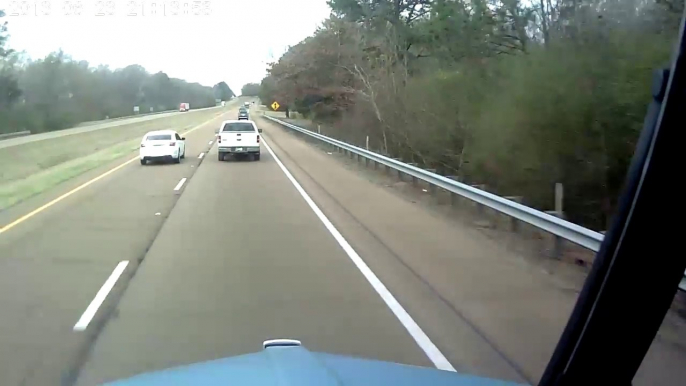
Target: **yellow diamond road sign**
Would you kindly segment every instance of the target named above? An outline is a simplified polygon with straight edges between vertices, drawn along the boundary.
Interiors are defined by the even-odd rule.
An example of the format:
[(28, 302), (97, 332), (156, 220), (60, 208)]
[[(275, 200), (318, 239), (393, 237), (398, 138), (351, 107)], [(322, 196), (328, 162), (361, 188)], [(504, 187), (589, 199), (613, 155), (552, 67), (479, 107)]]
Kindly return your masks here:
[(280, 106), (278, 102), (274, 101), (271, 105), (272, 109), (276, 111), (277, 110), (278, 110)]

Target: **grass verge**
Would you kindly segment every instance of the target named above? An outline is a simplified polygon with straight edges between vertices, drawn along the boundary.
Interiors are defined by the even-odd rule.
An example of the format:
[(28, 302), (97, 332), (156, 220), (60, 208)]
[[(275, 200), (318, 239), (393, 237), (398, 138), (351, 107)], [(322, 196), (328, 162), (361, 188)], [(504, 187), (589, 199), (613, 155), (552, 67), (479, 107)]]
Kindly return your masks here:
[(240, 100), (228, 102), (224, 109), (201, 111), (190, 114), (180, 114), (167, 118), (118, 126), (95, 131), (80, 133), (23, 144), (0, 149), (0, 211), (47, 190), (59, 184), (128, 154), (132, 155), (137, 150), (141, 138), (147, 131), (166, 129), (173, 129), (181, 133), (214, 116), (220, 111), (225, 112), (234, 107)]
[(11, 182), (0, 186), (0, 210), (3, 210), (26, 199), (43, 192), (65, 181), (110, 162), (127, 154), (133, 155), (134, 151), (138, 149), (139, 139), (127, 141), (89, 155), (68, 161), (53, 167), (31, 175), (23, 179), (17, 180)]
[(191, 115), (181, 114), (171, 117), (137, 123), (128, 124), (110, 128), (32, 142), (0, 149), (0, 186), (20, 180), (70, 161), (84, 157), (109, 148), (123, 142), (136, 139), (140, 140), (145, 133), (149, 131), (165, 129), (172, 129), (182, 132), (209, 118), (218, 111), (208, 111), (206, 112), (198, 112)]

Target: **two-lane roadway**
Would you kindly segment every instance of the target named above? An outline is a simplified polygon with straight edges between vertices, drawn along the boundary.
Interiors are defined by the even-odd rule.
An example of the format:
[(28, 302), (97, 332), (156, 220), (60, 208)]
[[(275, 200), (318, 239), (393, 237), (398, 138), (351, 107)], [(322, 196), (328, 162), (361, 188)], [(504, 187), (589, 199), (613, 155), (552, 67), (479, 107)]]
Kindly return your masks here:
[(222, 120), (234, 118), (238, 111), (233, 109), (191, 129), (186, 135), (186, 159), (180, 164), (141, 166), (134, 157), (124, 161), (72, 190), (17, 219), (0, 218), (0, 306), (4, 317), (0, 319), (0, 376), (3, 385), (81, 384), (90, 385), (165, 367), (256, 351), (265, 339), (283, 337), (300, 338), (311, 349), (426, 366), (452, 367), (409, 316), (392, 297), (369, 283), (375, 278), (351, 259), (351, 246), (341, 245), (341, 237), (328, 221), (270, 150), (263, 143), (261, 161), (219, 162), (214, 144), (215, 132)]
[(144, 256), (183, 189), (174, 190), (182, 179), (189, 181), (203, 160), (198, 156), (208, 150), (216, 128), (223, 119), (233, 118), (235, 111), (225, 111), (187, 131), (186, 159), (179, 165), (165, 164), (141, 166), (132, 153), (112, 170), (103, 170), (95, 182), (88, 181), (56, 198), (45, 195), (45, 203), (37, 210), (26, 209), (22, 216), (10, 210), (0, 216), (0, 304), (2, 311), (0, 322), (0, 385), (32, 385), (55, 384), (61, 379), (68, 382), (95, 336), (100, 322), (115, 298), (110, 294), (84, 332), (75, 333), (74, 326), (119, 261), (129, 261), (129, 265), (113, 290), (113, 295), (122, 286)]
[(215, 146), (185, 188), (184, 192), (156, 238), (118, 307), (117, 316), (107, 323), (80, 375), (79, 384), (90, 385), (145, 371), (257, 351), (264, 340), (284, 337), (301, 339), (310, 349), (430, 366), (430, 362), (360, 272), (263, 145), (261, 161), (242, 161), (219, 162)]

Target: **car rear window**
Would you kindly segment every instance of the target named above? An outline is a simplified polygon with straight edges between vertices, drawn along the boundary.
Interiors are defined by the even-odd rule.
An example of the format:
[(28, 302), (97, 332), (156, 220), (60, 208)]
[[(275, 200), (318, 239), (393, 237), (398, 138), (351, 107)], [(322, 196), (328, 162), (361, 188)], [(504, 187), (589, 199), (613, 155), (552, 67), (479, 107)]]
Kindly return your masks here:
[(151, 140), (170, 140), (172, 139), (170, 134), (159, 134), (157, 135), (151, 135), (147, 136), (146, 140), (150, 141)]
[(228, 123), (223, 126), (222, 131), (223, 132), (254, 132), (255, 130), (252, 124), (247, 122), (231, 122), (233, 123)]

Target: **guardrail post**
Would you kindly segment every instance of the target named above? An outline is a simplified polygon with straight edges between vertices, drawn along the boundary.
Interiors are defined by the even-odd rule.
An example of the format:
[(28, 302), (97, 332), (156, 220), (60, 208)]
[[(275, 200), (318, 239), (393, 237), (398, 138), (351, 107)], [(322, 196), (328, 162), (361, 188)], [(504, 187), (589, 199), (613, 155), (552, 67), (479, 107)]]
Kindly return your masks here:
[[(403, 181), (403, 174), (399, 169), (397, 172), (398, 177), (400, 181)], [(393, 160), (395, 160), (399, 162), (401, 162), (403, 161), (399, 158), (393, 158)], [(387, 169), (389, 172), (391, 168), (389, 167), (387, 167)]]
[[(418, 181), (417, 177), (413, 176), (411, 176), (411, 178), (413, 186), (417, 186), (418, 182)], [(408, 164), (416, 167), (419, 165), (416, 163), (408, 163)]]
[[(476, 203), (477, 213), (481, 215), (482, 215), (484, 211), (484, 207), (482, 204), (478, 203)], [(486, 191), (486, 185), (484, 184), (475, 184), (470, 186), (481, 190)]]
[[(449, 192), (450, 196), (450, 205), (453, 207), (457, 206), (458, 202), (458, 195), (452, 192)], [(457, 176), (449, 175), (451, 176), (446, 176), (447, 178), (460, 182), (460, 178)]]
[[(553, 246), (552, 257), (556, 259), (561, 259), (563, 254), (563, 239), (556, 235), (552, 235), (553, 239)], [(545, 213), (552, 215), (559, 218), (564, 219), (564, 214), (560, 212), (556, 211), (545, 211)]]
[(561, 214), (563, 214), (563, 199), (564, 193), (563, 184), (561, 183), (556, 183), (555, 186), (555, 211)]
[[(562, 183), (555, 183), (555, 210), (545, 212), (557, 217), (563, 219), (565, 218), (563, 208), (563, 201), (564, 191)], [(563, 252), (563, 239), (557, 235), (553, 235), (553, 257), (557, 259), (561, 259)]]
[[(519, 220), (513, 217), (510, 217), (510, 230), (513, 232), (518, 232), (519, 228)], [(523, 197), (521, 196), (504, 196), (504, 198), (518, 203), (521, 204), (523, 201)]]
[[(430, 183), (428, 183), (429, 191), (431, 195), (435, 196), (437, 191), (436, 186)], [(424, 169), (428, 172), (434, 173), (435, 174), (437, 173), (436, 169)]]

